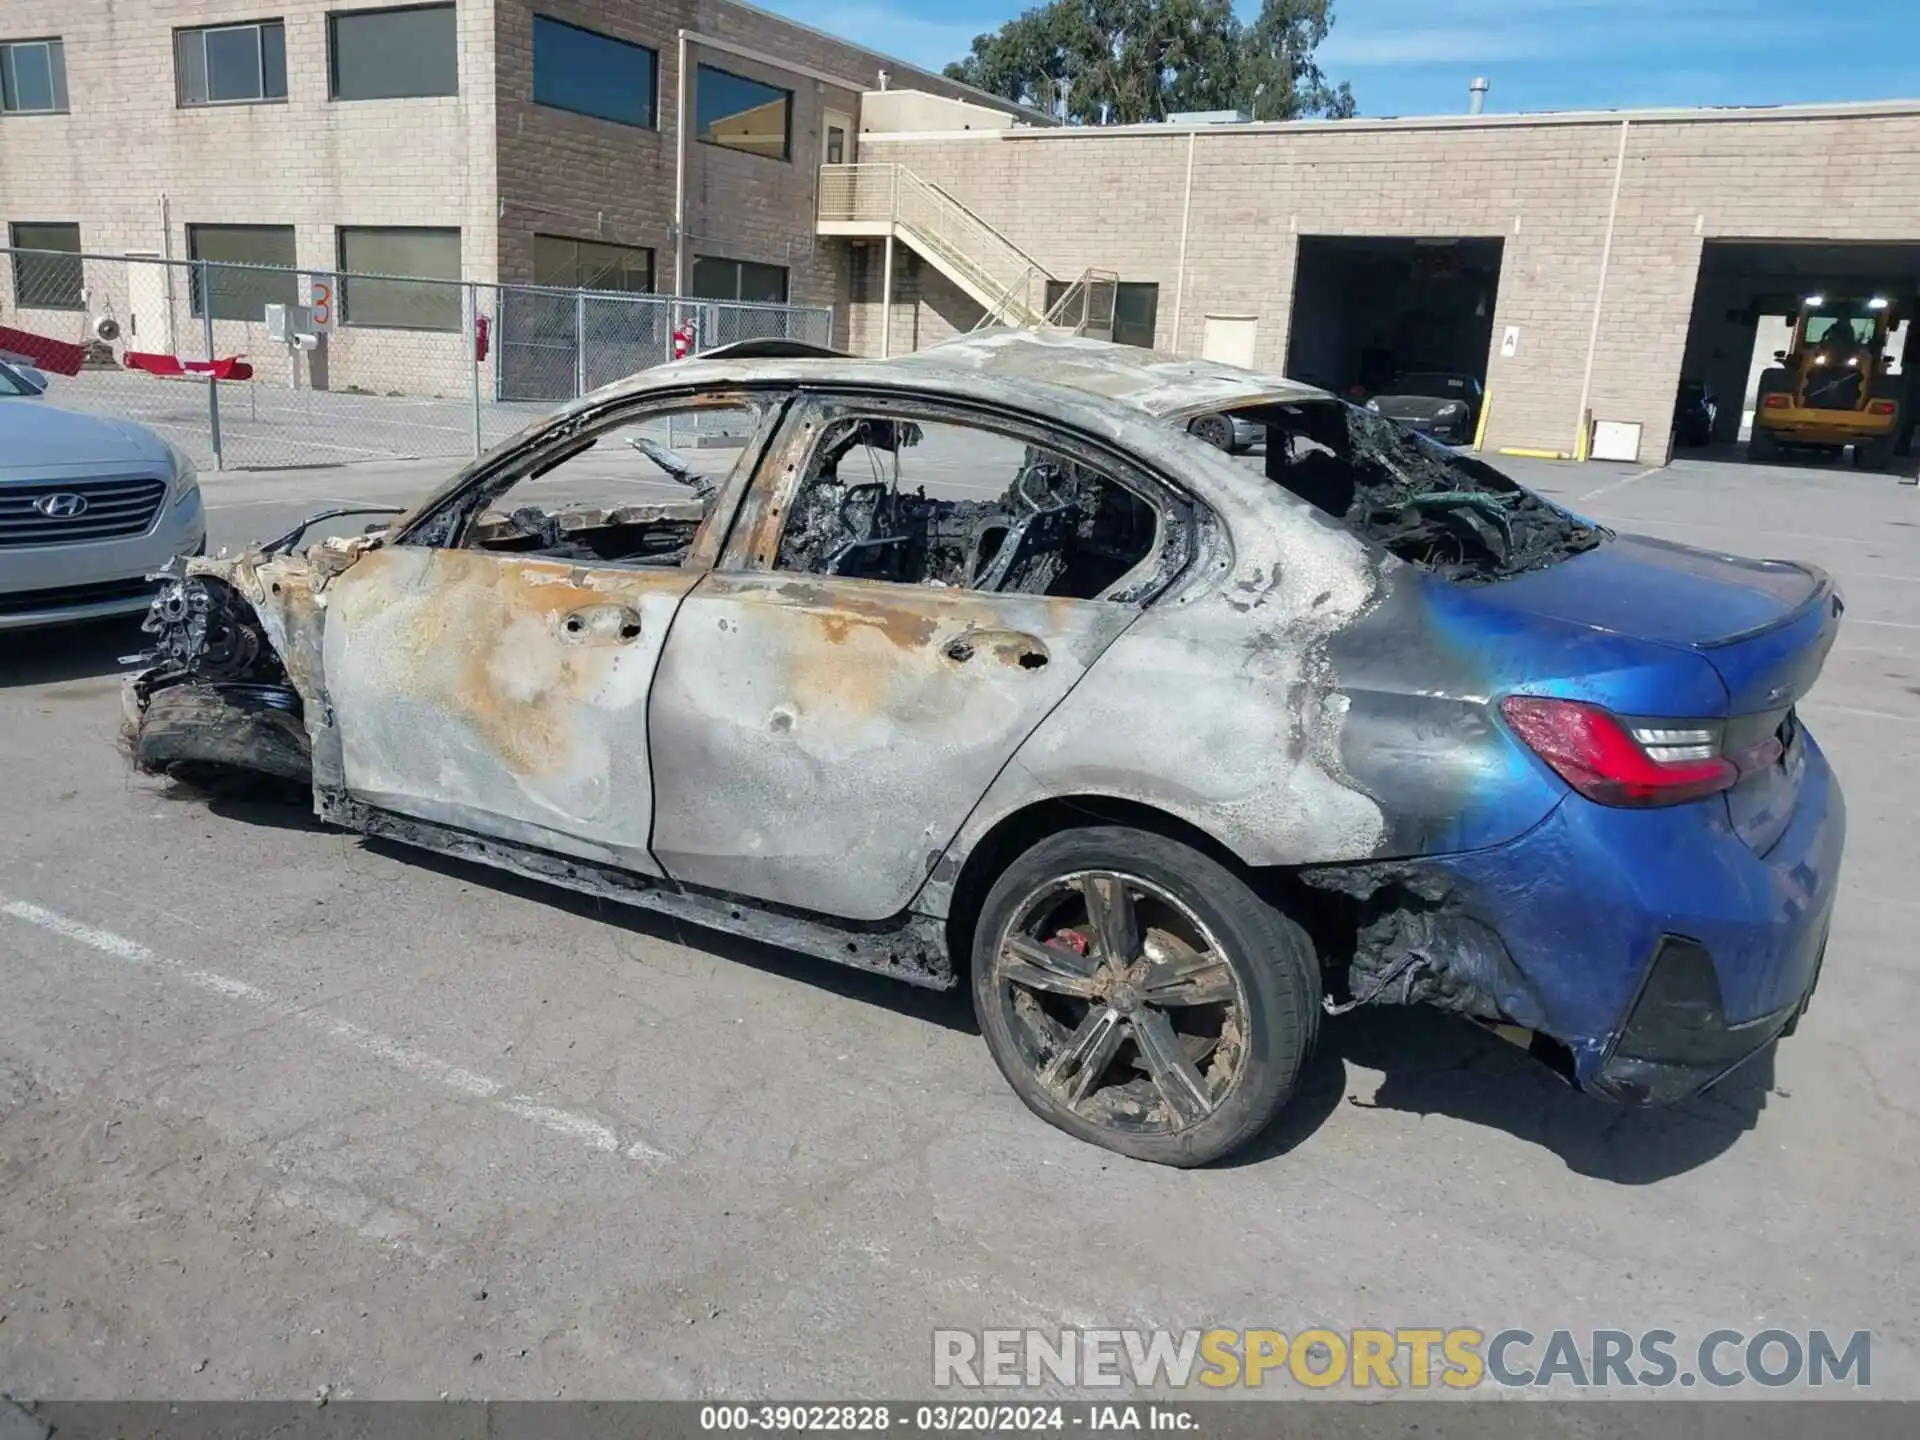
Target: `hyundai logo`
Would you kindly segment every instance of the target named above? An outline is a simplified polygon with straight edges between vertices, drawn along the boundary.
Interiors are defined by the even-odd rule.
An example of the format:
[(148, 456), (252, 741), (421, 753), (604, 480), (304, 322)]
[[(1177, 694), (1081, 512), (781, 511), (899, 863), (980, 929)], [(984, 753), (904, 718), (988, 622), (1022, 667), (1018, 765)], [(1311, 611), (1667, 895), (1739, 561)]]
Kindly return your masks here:
[(75, 518), (85, 514), (89, 504), (84, 496), (69, 492), (58, 492), (39, 497), (33, 503), (33, 508), (45, 517), (59, 519)]

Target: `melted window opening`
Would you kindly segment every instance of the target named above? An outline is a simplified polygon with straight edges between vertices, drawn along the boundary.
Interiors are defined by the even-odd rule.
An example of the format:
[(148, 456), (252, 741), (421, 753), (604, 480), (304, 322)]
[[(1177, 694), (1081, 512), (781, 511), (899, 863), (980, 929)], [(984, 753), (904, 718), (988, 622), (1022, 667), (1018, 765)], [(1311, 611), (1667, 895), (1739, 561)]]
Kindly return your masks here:
[(1393, 421), (1353, 405), (1330, 400), (1251, 407), (1236, 413), (1267, 428), (1265, 474), (1294, 494), (1412, 564), (1463, 584), (1486, 583), (1554, 565), (1612, 539), (1612, 532), (1567, 512), (1476, 458), (1455, 451)]
[(1099, 597), (1152, 553), (1157, 532), (1157, 511), (1125, 486), (1063, 454), (993, 431), (953, 423), (856, 416), (827, 425), (796, 490), (774, 565), (781, 570), (958, 589), (1090, 599)]

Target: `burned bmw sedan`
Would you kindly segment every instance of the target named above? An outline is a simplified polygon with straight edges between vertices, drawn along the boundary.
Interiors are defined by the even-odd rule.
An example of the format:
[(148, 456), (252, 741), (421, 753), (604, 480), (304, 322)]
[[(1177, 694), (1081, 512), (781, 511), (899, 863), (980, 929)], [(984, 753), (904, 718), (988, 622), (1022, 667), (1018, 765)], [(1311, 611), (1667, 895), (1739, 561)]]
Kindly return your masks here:
[[(1045, 332), (988, 332), (892, 361), (740, 352), (657, 368), (569, 404), (370, 534), (190, 562), (148, 619), (154, 650), (126, 688), (130, 742), (142, 769), (189, 781), (247, 774), (296, 788), (325, 820), (939, 988), (967, 983), (992, 1057), (1028, 1107), (1070, 1133), (1133, 1156), (1184, 1166), (1222, 1157), (1258, 1133), (1290, 1096), (1326, 1010), (1422, 1004), (1498, 1029), (1582, 1087), (1627, 1102), (1678, 1100), (1710, 1084), (1799, 1021), (1824, 953), (1845, 825), (1839, 787), (1795, 710), (1834, 640), (1841, 602), (1820, 572), (1616, 535), (1379, 416), (1278, 378)], [(1200, 414), (1228, 414), (1268, 436), (1259, 461), (1237, 461), (1187, 431)]]

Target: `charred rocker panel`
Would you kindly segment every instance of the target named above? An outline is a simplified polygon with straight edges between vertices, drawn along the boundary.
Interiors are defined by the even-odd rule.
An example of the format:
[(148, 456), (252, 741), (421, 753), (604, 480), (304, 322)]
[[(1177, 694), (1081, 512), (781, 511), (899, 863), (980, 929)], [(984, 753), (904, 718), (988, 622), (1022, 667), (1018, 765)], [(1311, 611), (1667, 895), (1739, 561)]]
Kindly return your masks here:
[(665, 883), (631, 871), (361, 805), (335, 792), (321, 795), (316, 809), (323, 819), (347, 829), (485, 865), (594, 896), (614, 900), (933, 989), (951, 988), (956, 978), (946, 947), (944, 923), (931, 917), (907, 913), (873, 925), (842, 923), (821, 915), (715, 891)]

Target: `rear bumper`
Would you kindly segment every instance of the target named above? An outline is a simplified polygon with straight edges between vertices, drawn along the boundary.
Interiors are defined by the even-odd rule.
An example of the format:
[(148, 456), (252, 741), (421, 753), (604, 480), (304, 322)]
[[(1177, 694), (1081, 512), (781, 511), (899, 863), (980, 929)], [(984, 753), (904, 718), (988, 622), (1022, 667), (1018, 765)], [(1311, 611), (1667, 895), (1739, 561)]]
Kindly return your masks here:
[(1792, 821), (1764, 856), (1735, 834), (1718, 799), (1649, 812), (1611, 809), (1570, 798), (1531, 833), (1509, 844), (1444, 861), (1477, 914), (1498, 931), (1539, 1004), (1534, 1026), (1568, 1045), (1576, 1084), (1627, 1103), (1668, 1103), (1702, 1091), (1794, 1025), (1814, 988), (1824, 956), (1845, 833), (1844, 801), (1826, 760), (1808, 734), (1806, 762)]

